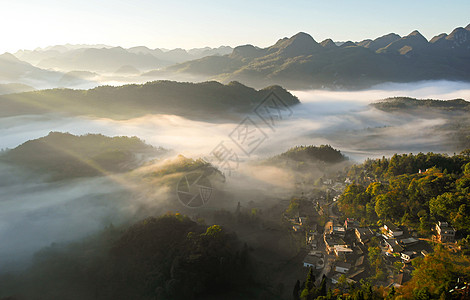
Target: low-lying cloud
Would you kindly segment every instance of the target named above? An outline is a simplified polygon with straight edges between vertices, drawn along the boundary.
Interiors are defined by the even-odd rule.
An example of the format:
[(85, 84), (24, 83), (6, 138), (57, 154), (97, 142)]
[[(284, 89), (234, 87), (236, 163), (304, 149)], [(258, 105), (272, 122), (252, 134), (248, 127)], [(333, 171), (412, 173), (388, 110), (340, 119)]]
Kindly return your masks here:
[[(459, 98), (470, 100), (470, 84), (439, 81), (408, 84), (396, 84), (382, 85), (366, 91), (341, 92), (333, 91), (294, 91), (302, 103), (292, 108), (294, 114), (289, 118), (278, 121), (273, 129), (269, 128), (254, 114), (249, 117), (269, 136), (250, 156), (244, 155), (230, 139), (229, 135), (238, 124), (232, 121), (214, 123), (190, 120), (175, 115), (150, 115), (125, 121), (49, 115), (0, 118), (0, 148), (13, 148), (29, 140), (45, 136), (51, 131), (69, 132), (73, 134), (99, 133), (110, 136), (136, 136), (155, 146), (160, 146), (189, 157), (209, 157), (212, 151), (220, 142), (224, 142), (240, 154), (241, 162), (238, 175), (227, 181), (225, 196), (236, 202), (240, 199), (247, 201), (283, 195), (287, 197), (294, 191), (296, 176), (292, 172), (269, 166), (252, 166), (267, 157), (281, 153), (296, 145), (311, 145), (329, 144), (356, 160), (399, 153), (420, 152), (453, 152), (457, 150), (444, 126), (451, 121), (448, 116), (423, 116), (407, 114), (390, 114), (367, 106), (370, 102), (392, 96), (408, 96), (420, 98), (448, 99)], [(35, 251), (52, 243), (72, 241), (89, 235), (112, 223), (123, 223), (142, 213), (142, 207), (153, 207), (147, 213), (168, 210), (167, 200), (170, 194), (174, 197), (174, 191), (140, 182), (137, 174), (133, 179), (125, 178), (116, 181), (108, 177), (78, 179), (60, 183), (46, 183), (32, 174), (0, 164), (0, 240), (4, 241), (0, 245), (0, 268), (10, 268), (28, 260)], [(232, 207), (233, 203), (226, 201), (227, 207)], [(122, 185), (127, 181), (131, 186)]]

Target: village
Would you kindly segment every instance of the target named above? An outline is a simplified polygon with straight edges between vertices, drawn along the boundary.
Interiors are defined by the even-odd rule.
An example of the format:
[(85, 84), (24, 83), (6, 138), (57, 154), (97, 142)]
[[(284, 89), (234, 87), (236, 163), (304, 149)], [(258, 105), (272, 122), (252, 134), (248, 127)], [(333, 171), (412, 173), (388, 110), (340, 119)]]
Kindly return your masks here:
[(325, 275), (330, 286), (339, 285), (353, 285), (367, 279), (372, 279), (376, 285), (387, 287), (399, 287), (411, 279), (411, 274), (414, 270), (413, 261), (420, 257), (425, 257), (434, 250), (430, 242), (443, 243), (450, 249), (455, 249), (455, 229), (449, 224), (445, 222), (439, 222), (432, 227), (434, 233), (432, 240), (419, 237), (417, 232), (404, 226), (398, 226), (388, 221), (383, 221), (381, 226), (363, 226), (356, 220), (340, 213), (337, 208), (336, 203), (346, 184), (351, 183), (347, 177), (344, 183), (326, 179), (323, 184), (329, 187), (323, 195), (316, 193), (307, 196), (303, 194), (297, 202), (297, 215), (293, 217), (284, 216), (292, 227), (292, 231), (296, 234), (305, 236), (304, 246), (306, 254), (299, 268), (303, 268), (306, 274), (312, 268), (316, 279), (318, 285)]

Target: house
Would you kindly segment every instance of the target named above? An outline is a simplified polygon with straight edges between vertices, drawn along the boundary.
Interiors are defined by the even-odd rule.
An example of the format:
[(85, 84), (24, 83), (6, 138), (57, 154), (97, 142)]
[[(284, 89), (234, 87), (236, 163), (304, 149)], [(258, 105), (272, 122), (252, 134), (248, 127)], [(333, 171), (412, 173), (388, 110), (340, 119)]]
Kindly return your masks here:
[(404, 248), (409, 247), (418, 243), (419, 241), (419, 239), (411, 237), (409, 238), (407, 238), (400, 240), (400, 245), (404, 247)]
[(324, 266), (324, 258), (320, 257), (322, 256), (308, 254), (304, 259), (303, 262), (303, 266), (306, 267), (311, 267), (315, 269), (322, 269)]
[(350, 248), (348, 246), (342, 245), (335, 245), (333, 251), (334, 252), (336, 256), (346, 255), (348, 253), (353, 253), (354, 251)]
[(400, 253), (404, 251), (404, 248), (400, 245), (399, 244), (396, 239), (385, 239), (384, 242), (387, 247), (388, 247), (389, 251), (393, 252), (394, 253)]
[(330, 234), (324, 234), (324, 240), (327, 252), (331, 254), (332, 253), (334, 252), (335, 248), (335, 246), (343, 246), (348, 249), (348, 245), (344, 242), (344, 240), (338, 236)]
[(342, 276), (344, 275), (340, 273), (337, 273), (331, 277), (332, 284), (336, 284), (339, 283), (341, 275)]
[(317, 240), (312, 240), (310, 244), (313, 250), (317, 250), (318, 246)]
[(399, 287), (403, 285), (405, 283), (411, 279), (411, 275), (407, 273), (400, 273), (394, 281), (395, 285)]
[(346, 232), (344, 227), (340, 225), (335, 221), (331, 226), (330, 224), (329, 233), (329, 234), (336, 235), (341, 236), (339, 237), (344, 237)]
[(348, 273), (351, 268), (351, 264), (349, 263), (341, 262), (337, 262), (335, 265), (335, 271), (341, 273), (345, 274)]
[(413, 251), (405, 251), (401, 253), (401, 259), (402, 257), (403, 261), (408, 262), (412, 259), (416, 257), (417, 255), (417, 253)]
[(397, 237), (403, 235), (403, 230), (402, 230), (391, 222), (390, 221), (386, 221), (384, 224), (384, 228), (387, 232), (387, 235), (390, 237)]
[(370, 240), (374, 235), (374, 234), (370, 228), (368, 227), (364, 228), (355, 228), (355, 232), (357, 239), (360, 243), (364, 244), (370, 241)]
[(436, 229), (437, 233), (436, 237), (439, 242), (455, 242), (455, 229), (452, 227), (446, 222), (441, 222), (439, 221), (436, 225)]
[(352, 218), (347, 218), (344, 223), (344, 228), (347, 230), (353, 230), (358, 227), (359, 227), (359, 222)]

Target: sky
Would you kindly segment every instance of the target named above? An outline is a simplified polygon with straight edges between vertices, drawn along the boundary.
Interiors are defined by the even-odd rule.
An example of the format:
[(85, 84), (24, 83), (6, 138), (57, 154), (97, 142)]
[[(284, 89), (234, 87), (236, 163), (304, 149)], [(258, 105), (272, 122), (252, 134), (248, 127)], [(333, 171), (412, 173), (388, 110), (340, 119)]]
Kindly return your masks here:
[(331, 38), (336, 41), (358, 41), (368, 38), (375, 38), (388, 33), (393, 32), (403, 36), (417, 29), (428, 39), (443, 32), (449, 33), (456, 27), (464, 27), (470, 23), (470, 1), (466, 0), (443, 1), (427, 0), (406, 1), (400, 0), (391, 1), (361, 0), (350, 1), (332, 0), (328, 1), (304, 0), (283, 1), (273, 0), (246, 1), (242, 0), (225, 0), (221, 1), (203, 0), (196, 1), (182, 0), (165, 1), (155, 0), (79, 0), (0, 0), (0, 25), (2, 29), (2, 40), (0, 44), (0, 53), (67, 43), (76, 44), (104, 44), (115, 46), (129, 47), (143, 45), (152, 48), (192, 48), (208, 46), (215, 47), (222, 45), (234, 46), (248, 44), (264, 47), (274, 44), (279, 38), (291, 36), (300, 31), (309, 33), (319, 42), (327, 38)]

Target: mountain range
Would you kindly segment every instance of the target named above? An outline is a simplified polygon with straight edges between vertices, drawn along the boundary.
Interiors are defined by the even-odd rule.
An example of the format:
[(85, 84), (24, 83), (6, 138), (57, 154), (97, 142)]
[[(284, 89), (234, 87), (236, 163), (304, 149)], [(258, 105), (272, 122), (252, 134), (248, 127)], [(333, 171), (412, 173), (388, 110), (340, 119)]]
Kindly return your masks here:
[(404, 37), (391, 33), (375, 39), (356, 42), (334, 43), (330, 38), (318, 44), (309, 34), (301, 32), (289, 38), (280, 39), (272, 46), (263, 49), (252, 45), (245, 45), (234, 48), (231, 54), (222, 56), (211, 56), (170, 66), (162, 70), (153, 71), (144, 74), (149, 76), (177, 74), (189, 74), (203, 76), (224, 82), (235, 80), (255, 86), (265, 86), (271, 84), (279, 84), (290, 89), (329, 88), (362, 88), (385, 82), (408, 82), (424, 80), (436, 80), (440, 79), (470, 81), (470, 25), (464, 28), (460, 27), (455, 29), (449, 34), (440, 34), (429, 41), (416, 30)]
[(309, 34), (301, 32), (281, 39), (271, 46), (263, 48), (252, 45), (242, 45), (234, 48), (223, 46), (217, 48), (173, 49), (153, 49), (143, 46), (130, 48), (114, 47), (103, 45), (59, 45), (41, 49), (17, 51), (14, 55), (7, 53), (0, 55), (0, 82), (25, 84), (36, 88), (53, 87), (91, 87), (107, 82), (144, 82), (159, 79), (168, 79), (180, 81), (202, 81), (213, 80), (225, 83), (236, 81), (258, 88), (273, 85), (280, 85), (290, 89), (308, 89), (317, 88), (340, 89), (359, 89), (386, 82), (410, 82), (426, 80), (441, 80), (470, 81), (470, 25), (454, 29), (450, 34), (442, 33), (428, 40), (417, 30), (403, 37), (393, 32), (380, 37), (356, 42), (349, 41), (342, 43), (327, 39), (319, 43)]
[(63, 72), (76, 71), (87, 71), (109, 73), (121, 73), (122, 70), (132, 70), (137, 73), (170, 65), (211, 55), (222, 55), (230, 53), (233, 49), (227, 46), (223, 46), (216, 48), (205, 47), (186, 50), (178, 48), (170, 50), (155, 48), (157, 49), (150, 49), (144, 46), (140, 46), (127, 49), (120, 47), (114, 47), (103, 45), (56, 45), (58, 46), (48, 47), (43, 49), (39, 48), (34, 50), (21, 50), (13, 54), (20, 59), (41, 68), (58, 70)]

